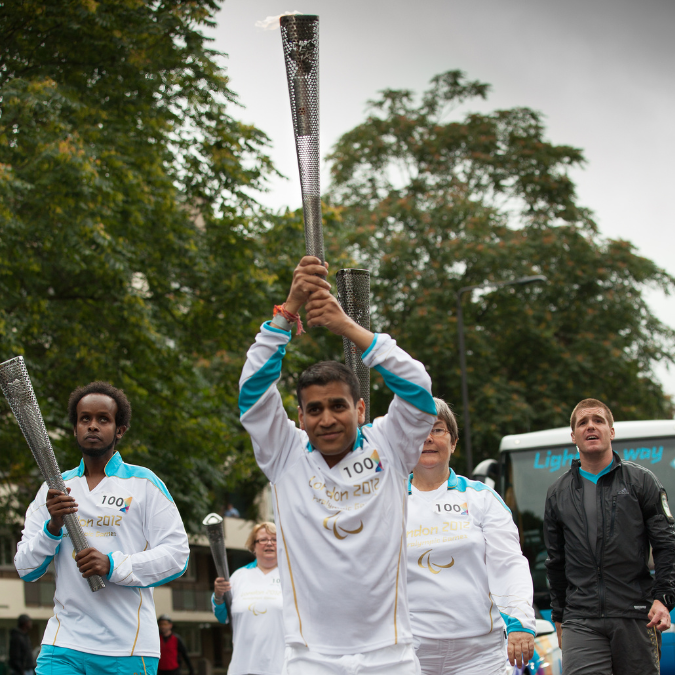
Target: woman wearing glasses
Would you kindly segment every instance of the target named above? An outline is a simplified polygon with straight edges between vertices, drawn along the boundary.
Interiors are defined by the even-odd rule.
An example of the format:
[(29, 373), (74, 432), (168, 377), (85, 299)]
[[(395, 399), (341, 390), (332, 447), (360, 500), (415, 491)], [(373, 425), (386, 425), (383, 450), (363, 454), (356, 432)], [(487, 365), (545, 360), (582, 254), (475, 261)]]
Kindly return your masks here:
[(509, 510), (499, 496), (485, 484), (458, 476), (448, 465), (458, 440), (458, 430), (455, 415), (443, 400), (435, 398), (438, 418), (424, 443), (420, 459), (408, 481), (407, 555), (409, 604), (415, 647), (424, 675), (502, 675), (505, 668), (505, 631), (510, 662), (521, 667), (532, 658), (535, 619), (532, 603), (533, 588), (528, 564), (521, 552), (517, 530)]
[[(233, 637), (233, 652), (227, 675), (279, 675), (282, 670), (285, 649), (283, 623), (281, 586), (277, 563), (276, 530), (274, 523), (264, 522), (256, 525), (249, 536), (245, 546), (257, 557), (255, 561), (235, 571), (228, 582), (219, 577), (215, 581), (212, 599), (214, 613), (220, 623), (225, 623), (231, 618)], [(232, 592), (232, 617), (228, 617), (224, 597), (227, 590)]]

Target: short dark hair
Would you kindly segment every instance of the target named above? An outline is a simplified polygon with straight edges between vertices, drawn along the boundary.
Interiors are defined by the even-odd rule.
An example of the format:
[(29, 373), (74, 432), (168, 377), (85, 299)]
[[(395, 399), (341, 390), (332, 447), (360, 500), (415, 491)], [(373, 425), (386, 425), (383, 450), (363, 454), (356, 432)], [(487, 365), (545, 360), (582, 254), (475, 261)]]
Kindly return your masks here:
[(20, 628), (31, 622), (31, 618), (29, 615), (25, 614), (21, 614), (18, 618), (17, 623), (18, 627)]
[(117, 407), (117, 412), (115, 418), (116, 427), (129, 427), (132, 413), (131, 406), (123, 390), (119, 389), (104, 381), (94, 381), (87, 385), (76, 389), (70, 394), (68, 405), (68, 415), (70, 423), (74, 428), (77, 424), (77, 406), (81, 399), (90, 394), (103, 394), (115, 400)]
[(301, 393), (303, 389), (314, 385), (325, 386), (332, 382), (342, 382), (348, 385), (355, 405), (361, 398), (359, 381), (353, 371), (345, 365), (336, 361), (321, 361), (312, 365), (302, 372), (299, 378), (296, 390), (298, 404), (302, 407)]
[(601, 408), (606, 414), (610, 428), (614, 427), (614, 420), (613, 415), (609, 407), (603, 402), (597, 399), (592, 398), (588, 398), (579, 402), (575, 407), (571, 415), (570, 425), (573, 432), (575, 428), (578, 414), (581, 410), (592, 408)]

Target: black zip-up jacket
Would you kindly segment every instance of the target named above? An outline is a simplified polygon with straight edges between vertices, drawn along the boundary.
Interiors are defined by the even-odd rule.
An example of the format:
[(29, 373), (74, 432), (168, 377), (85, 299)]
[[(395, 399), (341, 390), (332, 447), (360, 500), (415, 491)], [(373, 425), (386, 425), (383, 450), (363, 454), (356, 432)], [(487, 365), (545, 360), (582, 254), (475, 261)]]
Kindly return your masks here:
[[(544, 520), (544, 538), (548, 553), (546, 564), (551, 596), (552, 620), (558, 622), (569, 619), (613, 617), (647, 619), (653, 600), (658, 599), (671, 610), (675, 605), (675, 531), (664, 488), (652, 472), (633, 462), (624, 462), (613, 452), (614, 462), (609, 472), (597, 480), (597, 531), (596, 554), (592, 554), (583, 502), (583, 487), (579, 459), (574, 460), (569, 470), (548, 489)], [(648, 567), (651, 544), (656, 574), (653, 580)]]

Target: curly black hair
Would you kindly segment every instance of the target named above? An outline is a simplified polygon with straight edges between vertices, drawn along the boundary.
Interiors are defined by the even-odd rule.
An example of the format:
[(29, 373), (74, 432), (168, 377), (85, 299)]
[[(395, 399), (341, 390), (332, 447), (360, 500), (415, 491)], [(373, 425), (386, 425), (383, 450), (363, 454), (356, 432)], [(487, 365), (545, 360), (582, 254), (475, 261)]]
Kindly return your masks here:
[(81, 399), (90, 394), (101, 394), (111, 397), (117, 404), (117, 412), (115, 418), (116, 427), (129, 427), (132, 413), (131, 406), (124, 392), (105, 381), (94, 381), (87, 385), (76, 389), (70, 394), (68, 405), (68, 415), (70, 423), (74, 428), (77, 424), (77, 406)]

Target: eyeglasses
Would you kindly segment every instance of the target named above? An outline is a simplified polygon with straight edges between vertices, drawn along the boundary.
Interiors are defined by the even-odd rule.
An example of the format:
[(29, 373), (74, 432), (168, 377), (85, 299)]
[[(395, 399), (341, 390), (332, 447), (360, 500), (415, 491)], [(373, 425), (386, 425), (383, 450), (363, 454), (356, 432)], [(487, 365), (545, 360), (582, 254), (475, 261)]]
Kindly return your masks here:
[(260, 544), (267, 545), (265, 544), (271, 543), (276, 545), (276, 538), (265, 538), (261, 539), (257, 539), (253, 542), (256, 544)]
[(429, 433), (429, 435), (436, 437), (442, 436), (443, 435), (450, 432), (446, 429), (440, 428), (433, 428)]

